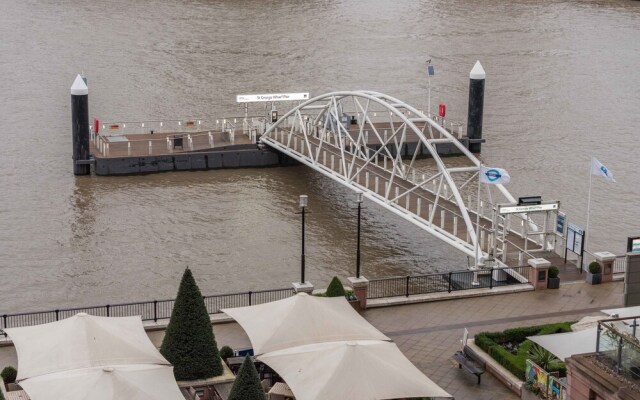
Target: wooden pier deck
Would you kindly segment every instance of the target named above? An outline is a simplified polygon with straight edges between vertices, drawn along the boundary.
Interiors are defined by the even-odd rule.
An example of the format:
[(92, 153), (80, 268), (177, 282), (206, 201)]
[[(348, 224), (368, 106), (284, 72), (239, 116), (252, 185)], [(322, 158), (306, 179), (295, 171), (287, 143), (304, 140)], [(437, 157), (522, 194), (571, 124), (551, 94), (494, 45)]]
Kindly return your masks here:
[[(220, 147), (249, 145), (254, 143), (253, 138), (239, 130), (233, 134), (227, 131), (217, 130), (205, 130), (199, 129), (173, 132), (138, 133), (102, 134), (98, 135), (98, 139), (90, 141), (91, 153), (97, 158), (139, 157), (177, 154), (198, 151), (208, 151)], [(367, 145), (377, 146), (384, 142), (386, 133), (390, 135), (392, 130), (397, 128), (400, 124), (385, 123), (373, 123), (381, 138), (375, 135), (372, 125), (367, 123), (363, 126), (364, 130), (370, 132), (367, 136)], [(420, 141), (416, 134), (407, 129), (406, 138), (406, 143), (416, 144)], [(349, 132), (355, 134), (360, 128), (355, 125), (349, 125)], [(427, 129), (424, 122), (415, 123), (421, 129)], [(433, 130), (434, 137), (440, 137), (440, 133)], [(285, 126), (281, 131), (291, 129)], [(107, 143), (109, 150), (104, 150)], [(393, 145), (393, 141), (389, 145)]]

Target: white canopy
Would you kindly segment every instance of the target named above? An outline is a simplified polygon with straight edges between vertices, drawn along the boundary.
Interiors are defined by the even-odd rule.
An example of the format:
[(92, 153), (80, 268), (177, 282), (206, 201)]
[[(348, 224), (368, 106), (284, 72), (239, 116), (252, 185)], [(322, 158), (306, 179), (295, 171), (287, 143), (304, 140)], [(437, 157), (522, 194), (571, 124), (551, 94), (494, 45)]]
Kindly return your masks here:
[(402, 353), (394, 343), (375, 340), (355, 341), (312, 344), (273, 352), (258, 356), (259, 360), (263, 361), (281, 375), (290, 387), (298, 400), (333, 399), (368, 400), (419, 397), (441, 397), (450, 398), (451, 396), (417, 369)]
[(170, 365), (151, 342), (146, 334), (140, 317), (99, 317), (80, 313), (72, 317), (56, 322), (34, 326), (5, 329), (16, 347), (19, 363), (17, 380), (19, 381), (36, 376), (74, 369), (133, 364), (151, 364)]
[(28, 379), (20, 383), (32, 400), (49, 400), (53, 399), (76, 400), (115, 400), (185, 400), (175, 382), (172, 367), (156, 365), (129, 365), (126, 366), (87, 368), (50, 374)]
[(355, 311), (343, 297), (330, 298), (313, 296), (303, 293), (299, 293), (289, 298), (259, 305), (221, 310), (241, 324), (249, 337), (253, 346), (255, 355), (302, 345), (335, 341), (356, 340), (390, 340)]
[(528, 337), (528, 339), (543, 347), (563, 361), (573, 355), (578, 354), (592, 353), (596, 351), (597, 328), (591, 328), (573, 332), (544, 335)]

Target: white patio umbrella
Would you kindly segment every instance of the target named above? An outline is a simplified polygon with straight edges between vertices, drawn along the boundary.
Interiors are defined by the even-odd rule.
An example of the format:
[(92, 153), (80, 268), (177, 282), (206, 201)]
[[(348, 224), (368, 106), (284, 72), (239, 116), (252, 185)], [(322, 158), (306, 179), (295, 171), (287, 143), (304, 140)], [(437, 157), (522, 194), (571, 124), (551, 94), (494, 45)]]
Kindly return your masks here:
[(251, 340), (255, 355), (302, 345), (334, 341), (357, 340), (379, 340), (390, 341), (390, 339), (374, 327), (354, 310), (343, 297), (328, 298), (324, 297), (311, 296), (305, 293), (299, 293), (294, 296), (282, 300), (253, 306), (227, 309), (222, 310), (242, 326)]
[(306, 345), (272, 352), (258, 356), (259, 360), (267, 364), (282, 376), (292, 390), (298, 400), (316, 400), (339, 399), (364, 400), (422, 397), (450, 398), (451, 396), (417, 369), (402, 353), (394, 343), (376, 340), (366, 341), (355, 341), (333, 342)]
[(140, 364), (110, 367), (84, 368), (43, 375), (27, 379), (20, 383), (32, 400), (45, 399), (85, 400), (89, 398), (93, 400), (185, 400), (176, 384), (173, 372), (173, 366)]
[(17, 380), (32, 400), (81, 400), (89, 398), (95, 399), (124, 400), (183, 400), (174, 378), (171, 365), (153, 345), (146, 334), (140, 317), (99, 317), (81, 313), (61, 321), (29, 327), (11, 328), (5, 330), (13, 342), (18, 356), (18, 373)]
[(284, 378), (298, 400), (335, 399), (387, 399), (411, 397), (452, 397), (423, 374), (409, 361), (389, 338), (374, 327), (354, 310), (343, 297), (329, 298), (310, 296), (303, 292), (286, 299), (254, 306), (222, 310), (241, 325), (249, 337), (259, 360), (268, 365)]
[(150, 341), (145, 331), (140, 317), (101, 317), (80, 313), (66, 319), (41, 325), (5, 329), (15, 346), (19, 360), (18, 381), (35, 376), (72, 369), (131, 364), (147, 364), (170, 365)]

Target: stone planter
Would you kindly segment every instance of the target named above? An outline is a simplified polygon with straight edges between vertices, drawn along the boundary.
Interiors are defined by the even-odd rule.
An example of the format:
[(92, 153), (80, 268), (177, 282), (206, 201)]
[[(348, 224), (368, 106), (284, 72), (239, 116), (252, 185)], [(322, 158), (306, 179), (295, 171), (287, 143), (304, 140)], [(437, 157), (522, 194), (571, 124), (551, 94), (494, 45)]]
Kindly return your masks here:
[(590, 284), (594, 285), (596, 284), (600, 284), (602, 280), (602, 273), (594, 274), (587, 272), (586, 281)]
[(360, 311), (361, 309), (360, 305), (360, 301), (356, 298), (355, 297), (352, 299), (348, 299), (349, 304), (357, 311)]
[(547, 286), (548, 289), (559, 289), (560, 283), (560, 278), (553, 278), (549, 277), (548, 279)]

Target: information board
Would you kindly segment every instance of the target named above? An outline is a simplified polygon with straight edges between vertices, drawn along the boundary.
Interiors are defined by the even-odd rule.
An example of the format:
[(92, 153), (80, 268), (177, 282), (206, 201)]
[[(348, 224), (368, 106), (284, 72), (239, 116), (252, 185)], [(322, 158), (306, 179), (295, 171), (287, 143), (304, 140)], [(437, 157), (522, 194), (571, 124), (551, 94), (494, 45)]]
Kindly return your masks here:
[(585, 232), (582, 228), (568, 221), (567, 236), (567, 241), (566, 248), (576, 254), (582, 255), (583, 249), (583, 240)]

